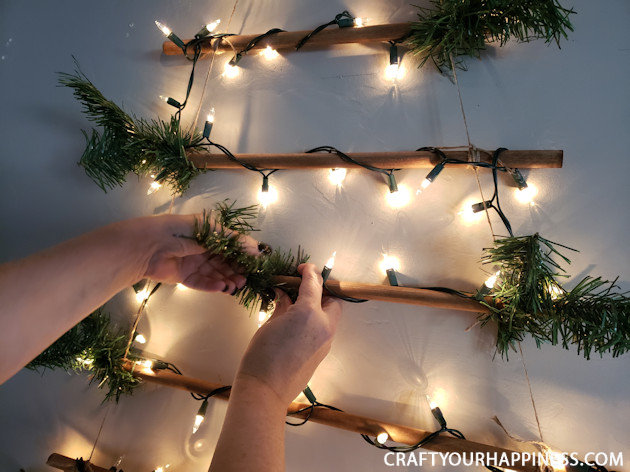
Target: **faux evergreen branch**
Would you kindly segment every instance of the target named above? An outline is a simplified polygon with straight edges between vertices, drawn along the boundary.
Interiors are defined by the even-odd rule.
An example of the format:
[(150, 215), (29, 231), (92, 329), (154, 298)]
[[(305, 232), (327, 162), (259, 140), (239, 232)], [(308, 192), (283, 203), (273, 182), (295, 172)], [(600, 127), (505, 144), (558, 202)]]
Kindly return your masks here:
[(487, 304), (492, 313), (481, 317), (483, 324), (494, 320), (498, 325), (497, 349), (503, 356), (529, 333), (534, 338), (539, 348), (542, 343), (560, 344), (567, 350), (572, 343), (588, 360), (593, 352), (603, 354), (609, 351), (614, 358), (630, 350), (630, 301), (627, 294), (618, 292), (616, 282), (588, 276), (584, 278), (571, 290), (567, 291), (560, 286), (556, 279), (561, 276), (566, 277), (561, 263), (569, 264), (570, 260), (560, 252), (559, 248), (573, 250), (535, 234), (531, 236), (515, 237), (497, 240), (493, 248), (486, 249), (482, 261), (487, 264), (498, 265), (501, 271), (493, 292), (494, 304)]
[[(248, 308), (253, 309), (259, 302), (268, 303), (275, 297), (273, 290), (275, 285), (272, 279), (277, 275), (298, 275), (297, 266), (307, 261), (308, 257), (299, 247), (296, 256), (292, 255), (290, 251), (274, 250), (267, 254), (262, 254), (256, 257), (247, 253), (243, 248), (237, 236), (241, 234), (247, 234), (255, 230), (251, 222), (256, 216), (259, 207), (255, 205), (242, 208), (235, 207), (235, 202), (229, 203), (225, 201), (218, 204), (213, 211), (203, 213), (202, 219), (196, 221), (194, 232), (195, 240), (210, 251), (221, 255), (229, 261), (241, 267), (247, 276), (246, 284), (236, 294), (241, 304)], [(288, 295), (294, 300), (298, 293), (293, 289), (286, 289)]]
[(107, 386), (108, 391), (104, 400), (115, 399), (117, 402), (122, 394), (132, 394), (133, 389), (139, 385), (140, 381), (122, 367), (122, 359), (124, 355), (129, 335), (126, 331), (113, 327), (109, 317), (102, 310), (98, 309), (67, 332), (25, 367), (33, 370), (62, 368), (67, 371), (79, 372), (88, 371), (91, 375), (91, 383), (97, 382), (100, 387)]
[(127, 114), (113, 102), (107, 99), (89, 80), (78, 68), (74, 74), (61, 73), (59, 83), (72, 89), (75, 97), (83, 106), (84, 114), (103, 129), (99, 131), (94, 129), (89, 133), (84, 131), (87, 143), (79, 164), (84, 167), (87, 174), (105, 191), (121, 185), (125, 182), (128, 174), (132, 172), (140, 176), (155, 174), (155, 181), (169, 186), (174, 193), (182, 193), (188, 188), (192, 179), (202, 171), (194, 166), (187, 158), (186, 151), (201, 149), (202, 135), (195, 131), (191, 132), (183, 131), (178, 120), (174, 116), (168, 121), (138, 119)]
[(478, 57), (485, 48), (486, 42), (497, 42), (502, 46), (512, 39), (521, 42), (528, 42), (535, 39), (544, 39), (548, 44), (552, 41), (559, 45), (561, 38), (567, 38), (567, 32), (574, 30), (569, 18), (576, 11), (565, 8), (556, 0), (432, 0), (433, 8), (418, 7), (419, 21), (412, 24), (410, 37), (406, 41), (413, 53), (423, 57), (421, 67), (430, 58), (440, 71), (451, 69), (451, 56), (457, 67), (464, 68), (463, 56)]

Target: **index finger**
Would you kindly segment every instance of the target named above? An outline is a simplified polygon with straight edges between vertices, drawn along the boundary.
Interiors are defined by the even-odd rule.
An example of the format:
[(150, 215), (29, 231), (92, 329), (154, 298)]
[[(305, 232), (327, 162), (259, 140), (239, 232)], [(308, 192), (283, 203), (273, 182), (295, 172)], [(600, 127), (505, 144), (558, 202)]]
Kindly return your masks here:
[(309, 263), (307, 264), (302, 264), (298, 266), (298, 271), (302, 276), (302, 280), (299, 289), (299, 294), (296, 303), (300, 302), (307, 303), (318, 306), (321, 306), (323, 277), (318, 272), (315, 265)]

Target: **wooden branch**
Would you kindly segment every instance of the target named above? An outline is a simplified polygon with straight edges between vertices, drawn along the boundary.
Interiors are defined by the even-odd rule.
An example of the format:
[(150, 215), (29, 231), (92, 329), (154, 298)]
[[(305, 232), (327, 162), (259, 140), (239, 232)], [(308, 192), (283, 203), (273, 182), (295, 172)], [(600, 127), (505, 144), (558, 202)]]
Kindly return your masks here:
[[(310, 417), (310, 421), (337, 428), (374, 437), (383, 432), (387, 433), (391, 440), (402, 444), (413, 445), (428, 436), (431, 432), (338, 411), (322, 408), (315, 408)], [(224, 385), (178, 375), (168, 371), (154, 371), (138, 366), (134, 369), (133, 363), (129, 362), (124, 366), (137, 377), (145, 381), (204, 395)], [(497, 447), (467, 440), (462, 440), (446, 435), (442, 435), (424, 445), (425, 449), (438, 452), (448, 452), (469, 453), (480, 452), (492, 454), (496, 453), (499, 457), (504, 453), (511, 457), (512, 451)], [(295, 413), (299, 410), (306, 408), (310, 404), (292, 402), (287, 411), (287, 415), (304, 419), (308, 412)], [(511, 469), (526, 472), (537, 472), (538, 468), (528, 465), (512, 464)], [(225, 399), (229, 399), (229, 391), (215, 396)]]
[[(277, 169), (353, 168), (359, 167), (344, 161), (332, 153), (321, 153), (251, 154), (234, 154), (237, 158), (258, 168)], [(396, 151), (392, 152), (366, 152), (346, 153), (352, 158), (362, 163), (386, 169), (399, 168), (403, 169), (416, 168), (431, 168), (439, 162), (439, 158), (433, 153), (428, 151)], [(501, 162), (506, 166), (524, 169), (533, 168), (561, 168), (563, 164), (563, 150), (506, 150), (501, 155)], [(205, 151), (190, 151), (187, 156), (197, 168), (220, 169), (243, 169), (239, 164), (229, 159), (223, 153), (209, 153)], [(447, 157), (466, 161), (469, 153), (465, 150), (443, 150)], [(492, 158), (491, 152), (480, 151), (482, 162), (492, 163)]]
[[(347, 297), (417, 305), (479, 313), (490, 313), (489, 309), (475, 300), (463, 298), (455, 295), (426, 289), (352, 282), (343, 282), (329, 279), (326, 284), (335, 294)], [(299, 287), (302, 278), (286, 276), (275, 276), (273, 282), (293, 288)], [(492, 303), (492, 298), (487, 296), (486, 301)]]
[[(303, 48), (321, 48), (339, 44), (377, 42), (385, 42), (402, 38), (410, 31), (410, 22), (359, 27), (340, 28), (336, 26), (331, 26), (312, 37)], [(285, 32), (278, 33), (265, 38), (255, 45), (252, 50), (264, 49), (268, 46), (277, 50), (289, 50), (294, 49), (300, 40), (312, 31), (310, 29), (305, 31)], [(219, 52), (233, 51), (230, 42), (235, 50), (239, 51), (246, 47), (250, 41), (262, 33), (256, 34), (230, 36), (220, 41), (217, 48)], [(165, 55), (183, 55), (182, 49), (168, 39), (163, 44), (163, 51)], [(202, 45), (202, 53), (206, 54), (214, 52), (215, 40), (209, 40)], [(184, 40), (186, 44), (190, 39)]]
[[(57, 453), (52, 453), (49, 457), (46, 464), (54, 468), (68, 472), (72, 472), (77, 470), (75, 467), (76, 459), (71, 458)], [(103, 468), (95, 465), (88, 462), (91, 472), (109, 472), (109, 469)]]

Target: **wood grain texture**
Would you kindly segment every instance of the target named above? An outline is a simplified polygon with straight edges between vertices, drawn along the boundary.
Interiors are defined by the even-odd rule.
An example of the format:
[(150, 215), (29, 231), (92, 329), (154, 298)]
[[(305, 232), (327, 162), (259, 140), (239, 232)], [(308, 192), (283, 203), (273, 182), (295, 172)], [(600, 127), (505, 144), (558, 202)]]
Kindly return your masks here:
[[(47, 460), (46, 465), (50, 466), (54, 468), (68, 472), (72, 472), (77, 470), (75, 466), (76, 459), (65, 456), (57, 453), (52, 453)], [(90, 470), (93, 472), (109, 472), (109, 469), (103, 468), (90, 463)]]
[[(354, 164), (343, 161), (333, 153), (296, 153), (262, 154), (257, 153), (241, 154), (234, 154), (237, 158), (258, 168), (277, 169), (359, 168)], [(362, 163), (386, 169), (398, 168), (402, 169), (425, 168), (431, 168), (440, 161), (434, 153), (427, 151), (393, 151), (391, 152), (364, 152), (346, 153), (352, 158)], [(563, 164), (563, 150), (506, 150), (501, 155), (501, 162), (506, 166), (524, 169), (543, 168), (561, 168)], [(190, 151), (188, 157), (196, 167), (204, 169), (243, 169), (239, 164), (229, 159), (220, 153), (211, 153), (204, 151)], [(447, 157), (466, 161), (469, 153), (465, 150), (443, 150)], [(481, 151), (481, 162), (492, 162), (491, 152)], [(449, 167), (467, 168), (467, 165), (450, 165)]]
[[(410, 31), (410, 23), (390, 24), (366, 26), (360, 28), (356, 27), (340, 28), (334, 25), (313, 36), (302, 49), (309, 49), (322, 48), (338, 44), (377, 42), (385, 42), (402, 38)], [(295, 50), (295, 47), (301, 39), (311, 32), (310, 30), (283, 32), (272, 35), (262, 40), (252, 48), (252, 51), (263, 49), (268, 46), (277, 50)], [(209, 54), (213, 52), (216, 41), (219, 41), (217, 52), (233, 52), (232, 45), (235, 50), (240, 51), (253, 39), (263, 32), (256, 34), (230, 36), (223, 40), (209, 40), (202, 45), (202, 53)], [(183, 55), (182, 49), (169, 40), (163, 42), (163, 54), (168, 55)], [(185, 39), (186, 44), (191, 39)]]

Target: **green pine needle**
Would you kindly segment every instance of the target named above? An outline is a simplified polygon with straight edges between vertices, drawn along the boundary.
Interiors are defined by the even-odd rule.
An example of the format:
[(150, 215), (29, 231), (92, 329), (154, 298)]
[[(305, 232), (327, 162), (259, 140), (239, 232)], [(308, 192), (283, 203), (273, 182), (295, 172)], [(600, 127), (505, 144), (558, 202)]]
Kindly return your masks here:
[(543, 39), (548, 43), (554, 41), (559, 46), (560, 40), (567, 37), (567, 32), (574, 29), (568, 17), (576, 11), (562, 7), (557, 0), (432, 0), (433, 8), (417, 7), (419, 21), (412, 24), (411, 35), (406, 41), (412, 52), (423, 57), (420, 67), (430, 59), (441, 72), (452, 69), (451, 58), (456, 67), (465, 68), (462, 56), (478, 58), (488, 42), (497, 42), (502, 46), (512, 39), (522, 43), (537, 39)]
[[(298, 276), (297, 266), (307, 261), (309, 257), (299, 248), (295, 257), (290, 251), (275, 250), (268, 254), (262, 254), (256, 257), (245, 252), (237, 236), (241, 234), (247, 234), (255, 230), (251, 221), (256, 218), (258, 206), (254, 205), (241, 208), (235, 207), (235, 201), (229, 204), (227, 200), (216, 205), (215, 211), (204, 212), (202, 218), (195, 223), (194, 236), (198, 243), (214, 253), (222, 255), (228, 261), (242, 268), (247, 275), (246, 284), (234, 294), (239, 298), (240, 303), (251, 310), (260, 305), (268, 303), (276, 297), (272, 289), (277, 286), (272, 279), (277, 275), (285, 275)], [(297, 291), (292, 289), (286, 289), (287, 293), (294, 301), (297, 296)]]
[(93, 130), (89, 133), (84, 131), (86, 139), (86, 148), (79, 163), (90, 177), (105, 191), (123, 185), (129, 172), (142, 176), (154, 174), (157, 182), (169, 186), (174, 193), (182, 194), (188, 187), (193, 178), (203, 171), (197, 168), (188, 160), (186, 152), (190, 150), (200, 150), (203, 137), (197, 131), (189, 132), (183, 131), (178, 120), (174, 116), (168, 121), (138, 119), (127, 114), (113, 102), (104, 97), (101, 93), (77, 67), (74, 74), (60, 73), (59, 83), (72, 89), (75, 97), (83, 106), (84, 112), (88, 118), (102, 128), (102, 131)]
[(79, 373), (85, 371), (89, 372), (91, 376), (91, 383), (98, 383), (99, 388), (106, 386), (108, 390), (106, 394), (105, 400), (115, 399), (117, 403), (121, 395), (130, 394), (141, 382), (124, 368), (122, 359), (125, 353), (129, 337), (129, 332), (113, 327), (109, 317), (102, 310), (98, 309), (63, 335), (25, 367), (32, 370), (61, 368), (65, 370)]
[(601, 354), (610, 352), (614, 358), (630, 350), (630, 300), (627, 294), (618, 292), (616, 282), (588, 276), (579, 281), (572, 290), (566, 291), (557, 282), (557, 277), (566, 277), (561, 263), (569, 264), (570, 260), (560, 252), (558, 248), (574, 250), (536, 235), (496, 240), (494, 247), (486, 249), (482, 261), (486, 264), (499, 265), (500, 275), (493, 292), (494, 304), (486, 304), (492, 313), (479, 317), (483, 324), (493, 320), (498, 326), (497, 349), (503, 356), (529, 333), (540, 347), (543, 343), (560, 344), (567, 350), (573, 344), (588, 360), (593, 352)]

